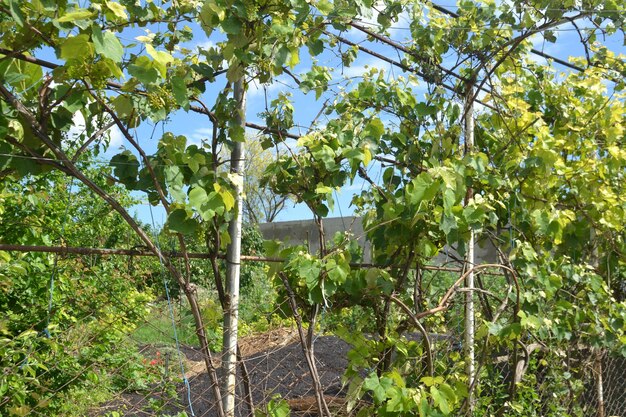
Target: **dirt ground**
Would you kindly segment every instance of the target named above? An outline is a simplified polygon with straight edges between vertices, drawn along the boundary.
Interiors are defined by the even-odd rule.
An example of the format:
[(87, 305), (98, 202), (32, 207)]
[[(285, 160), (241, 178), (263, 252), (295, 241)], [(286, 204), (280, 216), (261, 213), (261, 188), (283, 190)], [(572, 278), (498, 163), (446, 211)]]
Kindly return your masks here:
[[(295, 329), (280, 328), (258, 335), (242, 338), (240, 344), (241, 352), (248, 371), (254, 408), (262, 410), (273, 397), (279, 396), (287, 401), (292, 411), (292, 415), (316, 415), (316, 404), (309, 370)], [(345, 389), (342, 385), (341, 378), (347, 366), (347, 354), (350, 349), (348, 344), (333, 336), (321, 336), (316, 339), (314, 345), (317, 368), (326, 399), (332, 409), (344, 406)], [(101, 416), (113, 410), (130, 417), (141, 417), (174, 414), (185, 410), (191, 417), (186, 386), (180, 383), (177, 387), (178, 398), (169, 398), (159, 392), (143, 393), (128, 393), (99, 408), (95, 415)], [(181, 350), (185, 357), (186, 376), (189, 382), (191, 403), (195, 417), (210, 417), (217, 416), (215, 399), (209, 377), (206, 372), (202, 356), (197, 348), (182, 346)], [(250, 415), (249, 407), (245, 401), (241, 374), (238, 367), (237, 416), (246, 417)], [(219, 367), (219, 358), (213, 358), (214, 366)]]

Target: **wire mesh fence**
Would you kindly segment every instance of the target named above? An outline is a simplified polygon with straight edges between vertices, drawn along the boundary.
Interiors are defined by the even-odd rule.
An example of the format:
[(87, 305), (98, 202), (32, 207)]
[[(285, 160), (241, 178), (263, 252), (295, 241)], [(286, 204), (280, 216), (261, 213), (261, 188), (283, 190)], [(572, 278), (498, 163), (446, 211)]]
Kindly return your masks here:
[[(410, 395), (412, 388), (430, 384), (428, 377), (450, 382), (464, 402), (457, 407), (456, 415), (482, 415), (513, 414), (517, 407), (525, 407), (537, 415), (626, 416), (626, 359), (614, 352), (593, 349), (573, 341), (549, 347), (537, 338), (518, 339), (501, 336), (519, 324), (516, 287), (510, 275), (493, 268), (479, 272), (473, 294), (476, 322), (474, 343), (475, 359), (474, 383), (467, 388), (467, 347), (464, 342), (467, 291), (460, 286), (450, 294), (460, 275), (449, 271), (424, 271), (410, 275), (412, 290), (397, 302), (390, 302), (385, 334), (378, 332), (374, 315), (362, 306), (327, 305), (319, 309), (314, 326), (310, 328), (311, 306), (288, 298), (275, 302), (280, 282), (271, 283), (263, 274), (243, 293), (236, 390), (236, 416), (371, 415), (388, 393), (379, 394), (370, 381), (396, 374)], [(186, 301), (170, 287), (171, 296), (153, 294), (140, 279), (131, 283), (137, 290), (132, 297), (121, 297), (116, 286), (127, 284), (130, 270), (105, 280), (83, 260), (83, 269), (67, 292), (61, 279), (50, 318), (44, 315), (14, 338), (4, 337), (0, 343), (3, 350), (2, 367), (7, 383), (0, 397), (0, 407), (13, 415), (49, 416), (51, 403), (58, 415), (66, 406), (87, 416), (141, 416), (164, 415), (221, 416), (214, 383), (207, 373), (206, 355), (198, 347), (193, 320)], [(198, 287), (197, 292), (212, 352), (212, 367), (217, 369), (220, 384), (222, 311), (214, 289)], [(434, 309), (448, 294), (450, 302), (440, 311), (420, 317), (420, 313)], [(75, 306), (71, 319), (64, 318), (64, 307)], [(31, 401), (17, 405), (20, 396), (27, 395)], [(423, 329), (417, 329), (411, 316), (418, 317)], [(65, 268), (65, 259), (59, 260), (59, 269)], [(295, 320), (295, 311), (303, 321)], [(471, 390), (472, 397), (461, 390)]]

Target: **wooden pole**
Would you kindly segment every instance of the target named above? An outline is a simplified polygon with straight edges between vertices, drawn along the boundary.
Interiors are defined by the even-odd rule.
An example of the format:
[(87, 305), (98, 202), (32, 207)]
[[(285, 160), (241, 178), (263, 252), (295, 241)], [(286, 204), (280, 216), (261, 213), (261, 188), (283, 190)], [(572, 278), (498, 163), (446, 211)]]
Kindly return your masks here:
[[(236, 140), (231, 153), (231, 173), (235, 179), (236, 206), (233, 217), (229, 225), (229, 233), (231, 241), (227, 248), (226, 261), (227, 265), (226, 276), (226, 298), (224, 320), (223, 347), (223, 367), (225, 387), (223, 397), (223, 409), (226, 417), (235, 417), (235, 398), (238, 333), (237, 335), (241, 255), (241, 242), (243, 207), (243, 200), (244, 160), (245, 155), (244, 142)], [(245, 130), (245, 89), (243, 77), (234, 83), (234, 98), (237, 104), (237, 110), (234, 116), (237, 124)]]
[(597, 417), (606, 417), (605, 409), (604, 390), (603, 376), (602, 355), (602, 350), (598, 349), (595, 356), (595, 363), (596, 385), (596, 391), (598, 402)]
[[(465, 286), (467, 290), (465, 302), (465, 321), (464, 336), (465, 352), (467, 364), (466, 370), (468, 378), (468, 415), (472, 415), (474, 406), (473, 390), (475, 374), (475, 354), (474, 343), (475, 323), (474, 304), (473, 295), (474, 285), (475, 245), (475, 240), (474, 231), (470, 230), (466, 261), (470, 270), (466, 277)], [(473, 103), (474, 89), (470, 86), (468, 86), (466, 98), (464, 115), (465, 123), (465, 153), (467, 154), (471, 152), (474, 145), (474, 124)], [(473, 189), (468, 187), (465, 204), (473, 197)]]

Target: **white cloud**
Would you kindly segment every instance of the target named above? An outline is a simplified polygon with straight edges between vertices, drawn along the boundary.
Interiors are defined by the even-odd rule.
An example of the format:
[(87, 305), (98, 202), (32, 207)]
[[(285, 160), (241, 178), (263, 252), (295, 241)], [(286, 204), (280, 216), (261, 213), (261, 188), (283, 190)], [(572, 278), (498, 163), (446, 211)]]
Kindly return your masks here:
[(109, 148), (118, 147), (122, 145), (124, 137), (121, 131), (117, 126), (113, 126), (112, 128), (108, 130), (110, 137)]
[(265, 84), (260, 84), (257, 80), (253, 80), (249, 83), (247, 93), (249, 97), (252, 97), (266, 94), (271, 95), (282, 88), (286, 88), (283, 84), (277, 80), (273, 80), (271, 83)]
[[(554, 34), (557, 38), (557, 42), (554, 43), (546, 41), (542, 33), (536, 34), (530, 37), (531, 44), (533, 49), (540, 51), (548, 55), (560, 58), (567, 61), (569, 55), (577, 55), (583, 52), (582, 48), (575, 40), (570, 33), (561, 33), (555, 30)], [(528, 57), (530, 60), (543, 65), (548, 65), (548, 59), (536, 54), (531, 53)], [(564, 45), (567, 45), (567, 50), (564, 49)]]
[(373, 69), (377, 69), (379, 73), (383, 71), (386, 75), (391, 73), (391, 64), (372, 58), (367, 59), (358, 59), (350, 66), (346, 66), (337, 68), (334, 73), (335, 79), (348, 78), (358, 78), (362, 77)]
[(362, 77), (366, 73), (370, 71), (372, 67), (370, 64), (366, 64), (362, 65), (353, 65), (348, 67), (344, 67), (340, 70), (339, 74), (340, 74), (347, 78), (351, 78)]
[[(378, 22), (379, 10), (383, 10), (385, 7), (385, 3), (378, 1), (370, 10), (371, 13), (367, 15), (357, 16), (357, 21), (361, 23), (361, 25), (377, 33), (380, 26)], [(405, 30), (409, 26), (410, 20), (408, 12), (404, 11), (398, 15), (397, 20), (392, 22), (388, 30), (390, 38), (395, 38), (405, 32), (408, 34), (409, 32)], [(366, 35), (361, 31), (353, 27), (348, 32), (349, 37), (356, 37), (365, 38)]]
[(214, 41), (208, 39), (204, 39), (206, 40), (188, 42), (181, 45), (181, 48), (184, 48), (194, 50), (194, 51), (198, 49), (203, 50), (216, 47), (216, 45)]
[[(176, 47), (176, 56), (182, 59), (185, 57), (180, 51), (182, 48), (190, 50), (195, 53), (199, 51), (205, 50), (218, 47), (214, 41), (207, 39), (200, 41), (193, 41), (184, 43)], [(204, 59), (204, 56), (200, 56), (201, 59)]]
[(198, 42), (195, 46), (197, 48), (201, 50), (206, 50), (211, 48), (215, 48), (216, 46), (215, 42), (214, 42), (210, 40), (206, 40), (202, 42)]
[(73, 114), (72, 121), (73, 125), (68, 132), (67, 137), (68, 140), (73, 142), (79, 140), (81, 135), (85, 134), (86, 128), (86, 123), (83, 115), (79, 110)]
[[(72, 121), (72, 125), (67, 134), (66, 140), (70, 142), (83, 142), (89, 138), (84, 136), (87, 134), (86, 122), (83, 115), (79, 110), (73, 114)], [(123, 144), (123, 134), (117, 126), (114, 126), (105, 131), (102, 138), (108, 135), (109, 139), (109, 149), (117, 148)], [(93, 129), (97, 131), (98, 127), (94, 122)], [(95, 142), (101, 142), (100, 138)]]
[(213, 127), (201, 127), (203, 128), (198, 128), (194, 130), (191, 134), (186, 135), (187, 139), (187, 146), (194, 145), (201, 147), (203, 141), (210, 142), (213, 134)]

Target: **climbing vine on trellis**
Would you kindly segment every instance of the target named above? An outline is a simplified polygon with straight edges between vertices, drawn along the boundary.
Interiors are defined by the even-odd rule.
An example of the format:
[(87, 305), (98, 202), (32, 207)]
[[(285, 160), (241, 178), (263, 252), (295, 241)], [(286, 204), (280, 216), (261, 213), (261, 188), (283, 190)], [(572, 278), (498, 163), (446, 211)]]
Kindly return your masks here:
[[(434, 365), (431, 370), (402, 367), (393, 351), (424, 356), (428, 344), (407, 346), (399, 337), (410, 329), (424, 327), (424, 335), (440, 326), (437, 315), (450, 307), (435, 295), (423, 293), (420, 269), (447, 245), (463, 258), (471, 234), (498, 247), (500, 266), (511, 290), (504, 297), (515, 298), (515, 310), (508, 308), (504, 325), (494, 319), (498, 310), (486, 306), (478, 318), (478, 343), (506, 346), (515, 357), (522, 349), (529, 357), (528, 338), (538, 339), (547, 350), (575, 346), (624, 352), (624, 220), (626, 216), (624, 129), (624, 57), (612, 49), (616, 35), (624, 31), (626, 11), (620, 2), (482, 2), (460, 1), (454, 12), (434, 3), (418, 1), (191, 1), (164, 2), (98, 1), (3, 1), (0, 6), (1, 56), (0, 178), (17, 182), (55, 170), (71, 176), (101, 198), (126, 221), (149, 251), (158, 256), (189, 299), (216, 397), (221, 393), (194, 295), (188, 258), (181, 266), (172, 262), (111, 192), (83, 167), (111, 141), (111, 128), (122, 135), (126, 149), (110, 158), (110, 181), (146, 195), (150, 204), (163, 206), (167, 214), (166, 228), (184, 255), (190, 241), (205, 241), (222, 303), (227, 301), (217, 260), (232, 242), (227, 226), (236, 216), (238, 177), (224, 169), (223, 147), (231, 149), (246, 141), (245, 125), (263, 133), (262, 146), (286, 150), (267, 167), (264, 185), (309, 207), (320, 229), (321, 253), (303, 255), (300, 249), (273, 248), (287, 261), (276, 271), (277, 283), (286, 287), (282, 294), (308, 313), (304, 319), (314, 323), (321, 307), (359, 305), (374, 312), (379, 340), (355, 340), (371, 355), (353, 368), (374, 366), (377, 370), (349, 389), (355, 398), (371, 393), (375, 411), (383, 416), (411, 412), (447, 414), (468, 406), (470, 387), (455, 395), (452, 388), (466, 384), (458, 357), (450, 374)], [(336, 192), (358, 181), (366, 185), (351, 198), (356, 212), (362, 215), (377, 267), (362, 271), (349, 266), (357, 255), (345, 241), (326, 247), (322, 221), (334, 208)], [(263, 115), (267, 125), (242, 124), (241, 103), (232, 97), (237, 85), (272, 82), (287, 77), (319, 107), (319, 114), (296, 134), (299, 110), (286, 93), (269, 102)], [(202, 118), (212, 133), (202, 145), (192, 144), (178, 132), (162, 132), (155, 146), (147, 146), (135, 132), (148, 124), (161, 124), (180, 111)], [(552, 58), (532, 46), (536, 40), (554, 44), (564, 29), (578, 34), (582, 57), (553, 64), (535, 58)], [(398, 72), (391, 74), (373, 65), (357, 81), (337, 80), (336, 73), (318, 61), (334, 53), (346, 69), (367, 57)], [(524, 391), (513, 383), (496, 409), (501, 414), (515, 408)], [(461, 127), (467, 116), (475, 118), (475, 145), (465, 151), (466, 133)], [(188, 49), (201, 28), (213, 44), (205, 48)], [(84, 133), (73, 133), (78, 113), (85, 121)], [(479, 108), (474, 116), (468, 116), (466, 99)], [(137, 28), (150, 28), (137, 37)], [(366, 40), (354, 41), (355, 32)]]

